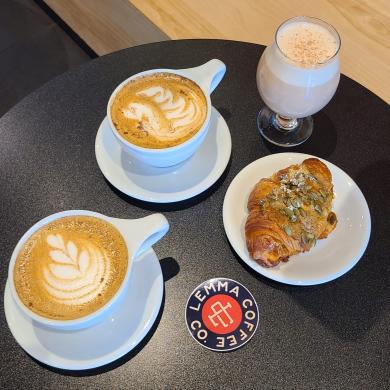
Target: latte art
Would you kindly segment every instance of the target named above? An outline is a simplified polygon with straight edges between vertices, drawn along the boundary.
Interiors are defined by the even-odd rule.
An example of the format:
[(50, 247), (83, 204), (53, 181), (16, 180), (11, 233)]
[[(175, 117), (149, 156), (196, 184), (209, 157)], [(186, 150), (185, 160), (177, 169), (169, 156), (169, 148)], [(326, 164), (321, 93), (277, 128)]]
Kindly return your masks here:
[(128, 267), (128, 253), (126, 244), (120, 233), (113, 225), (98, 218), (86, 216), (72, 216), (58, 219), (41, 228), (27, 240), (17, 257), (14, 270), (14, 281), (17, 293), (24, 305), (34, 312), (48, 318), (65, 320), (79, 318), (88, 315), (102, 307), (115, 295), (123, 281)]
[(139, 146), (150, 148), (163, 148), (178, 145), (193, 136), (202, 126), (206, 117), (207, 109), (206, 100), (200, 88), (190, 80), (180, 76), (168, 73), (160, 73), (149, 76), (139, 77), (131, 81), (120, 90), (115, 98), (111, 108), (112, 119), (118, 131), (126, 140)]
[[(192, 100), (186, 100), (181, 96), (174, 96), (171, 90), (156, 86), (138, 92), (137, 95), (151, 99), (160, 109), (159, 113), (165, 117), (160, 120), (159, 116), (152, 110), (148, 104), (136, 103), (129, 103), (128, 108), (123, 109), (124, 115), (128, 118), (140, 121), (144, 120), (147, 127), (151, 134), (158, 138), (175, 138), (181, 133), (185, 132), (188, 126), (200, 119), (197, 117), (201, 114), (201, 110), (196, 106)], [(162, 123), (167, 118), (171, 123), (169, 128), (165, 127)]]
[(47, 243), (54, 249), (49, 252), (49, 256), (52, 261), (43, 269), (44, 285), (48, 293), (56, 300), (61, 303), (68, 305), (79, 305), (90, 301), (98, 297), (104, 289), (104, 285), (100, 282), (109, 276), (110, 268), (109, 258), (97, 247), (92, 243), (84, 240), (80, 242), (80, 247), (79, 249), (73, 241), (68, 241), (66, 246), (63, 237), (59, 234), (47, 236)]

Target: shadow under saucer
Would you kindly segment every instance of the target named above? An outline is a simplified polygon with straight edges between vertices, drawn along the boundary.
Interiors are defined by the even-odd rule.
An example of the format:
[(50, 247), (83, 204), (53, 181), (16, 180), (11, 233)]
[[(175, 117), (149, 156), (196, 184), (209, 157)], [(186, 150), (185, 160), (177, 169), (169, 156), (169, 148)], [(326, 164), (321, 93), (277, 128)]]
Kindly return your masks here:
[(134, 349), (146, 336), (151, 329), (159, 314), (164, 292), (164, 285), (163, 276), (159, 260), (153, 250), (149, 250), (134, 261), (133, 267), (129, 282), (130, 287), (124, 296), (122, 301), (108, 313), (104, 320), (89, 328), (72, 331), (62, 331), (42, 326), (29, 318), (14, 304), (8, 288), (5, 298), (5, 310), (8, 324), (12, 333), (16, 340), (28, 354), (45, 365), (58, 368), (62, 370), (80, 370), (93, 369), (115, 361)]
[(182, 201), (193, 197), (203, 192), (213, 185), (221, 176), (227, 167), (230, 157), (232, 145), (230, 133), (225, 121), (214, 107), (212, 111), (210, 127), (204, 141), (196, 152), (187, 160), (174, 166), (163, 168), (153, 167), (140, 162), (124, 151), (114, 137), (106, 119), (102, 122), (96, 138), (95, 149), (96, 158), (100, 169), (107, 180), (122, 193), (142, 201), (158, 203), (168, 203)]

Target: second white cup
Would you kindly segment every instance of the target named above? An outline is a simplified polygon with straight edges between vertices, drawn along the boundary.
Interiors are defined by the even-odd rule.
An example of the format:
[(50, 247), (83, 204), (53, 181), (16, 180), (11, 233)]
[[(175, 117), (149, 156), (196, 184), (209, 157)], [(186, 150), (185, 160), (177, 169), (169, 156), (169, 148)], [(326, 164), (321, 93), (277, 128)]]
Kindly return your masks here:
[[(161, 214), (153, 214), (143, 218), (131, 220), (129, 219), (121, 219), (109, 217), (99, 213), (85, 210), (68, 210), (51, 215), (41, 220), (31, 227), (20, 239), (14, 250), (9, 264), (8, 279), (12, 296), (19, 309), (27, 316), (41, 325), (59, 330), (75, 330), (89, 327), (103, 320), (114, 306), (119, 305), (130, 286), (130, 275), (134, 261), (143, 261), (140, 255), (150, 248), (166, 234), (169, 228), (169, 224), (166, 218)], [(120, 232), (126, 244), (129, 254), (126, 274), (118, 290), (112, 298), (103, 306), (90, 314), (86, 316), (71, 320), (59, 320), (41, 316), (28, 308), (22, 301), (17, 293), (14, 281), (14, 271), (16, 260), (20, 250), (26, 242), (33, 234), (46, 225), (60, 218), (72, 216), (88, 216), (97, 218), (110, 223)]]
[[(218, 85), (222, 79), (226, 71), (226, 67), (224, 63), (217, 59), (213, 59), (202, 65), (197, 67), (185, 69), (155, 69), (146, 71), (133, 75), (119, 84), (110, 97), (107, 107), (107, 116), (110, 127), (114, 135), (124, 150), (139, 161), (148, 165), (159, 167), (166, 167), (175, 165), (184, 161), (193, 155), (199, 147), (205, 138), (210, 124), (211, 108), (211, 104), (210, 95)], [(131, 80), (141, 76), (151, 75), (155, 73), (173, 73), (191, 80), (199, 86), (203, 92), (206, 99), (207, 107), (207, 112), (206, 117), (202, 126), (190, 139), (176, 146), (160, 149), (154, 149), (141, 147), (133, 144), (122, 137), (113, 123), (111, 113), (111, 107), (117, 93)]]

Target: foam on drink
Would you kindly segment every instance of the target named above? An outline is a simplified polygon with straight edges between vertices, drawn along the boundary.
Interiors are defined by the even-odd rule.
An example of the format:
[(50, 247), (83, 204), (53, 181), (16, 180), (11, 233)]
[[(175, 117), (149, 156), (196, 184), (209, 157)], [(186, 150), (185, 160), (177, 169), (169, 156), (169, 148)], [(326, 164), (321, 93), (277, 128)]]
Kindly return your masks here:
[(278, 31), (277, 38), (277, 44), (284, 55), (296, 63), (301, 66), (311, 66), (324, 63), (336, 54), (338, 47), (338, 42), (335, 36), (323, 26), (309, 22), (303, 21), (287, 24)]
[(340, 42), (338, 34), (332, 27), (317, 19), (306, 17), (299, 17), (287, 21), (280, 27), (276, 35), (276, 42), (266, 48), (261, 58), (257, 71), (257, 83), (260, 94), (265, 104), (273, 111), (284, 117), (293, 118), (302, 118), (316, 113), (326, 105), (335, 93), (339, 80), (339, 59), (337, 54)]

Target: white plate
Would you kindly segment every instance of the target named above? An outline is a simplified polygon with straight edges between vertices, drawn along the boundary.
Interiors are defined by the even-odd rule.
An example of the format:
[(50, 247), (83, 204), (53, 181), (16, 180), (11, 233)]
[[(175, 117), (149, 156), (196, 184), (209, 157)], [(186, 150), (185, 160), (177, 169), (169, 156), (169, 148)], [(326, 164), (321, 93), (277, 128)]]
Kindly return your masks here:
[(131, 286), (120, 305), (102, 322), (90, 328), (76, 331), (58, 331), (39, 325), (28, 317), (15, 305), (7, 282), (4, 299), (5, 314), (8, 325), (15, 339), (26, 352), (39, 361), (48, 365), (62, 369), (79, 370), (95, 368), (109, 363), (121, 357), (133, 349), (144, 338), (155, 322), (161, 306), (163, 295), (163, 278), (159, 261), (154, 251), (151, 249), (134, 261), (133, 267), (130, 279)]
[(279, 170), (293, 164), (301, 163), (305, 159), (313, 156), (297, 153), (281, 153), (264, 157), (251, 163), (238, 174), (231, 183), (225, 196), (223, 208), (223, 218), (225, 230), (228, 238), (235, 251), (248, 266), (262, 275), (279, 282), (295, 285), (311, 285), (324, 283), (335, 279), (350, 270), (359, 260), (365, 251), (370, 237), (371, 223), (369, 210), (364, 196), (354, 181), (338, 167), (327, 161), (321, 159), (328, 167), (332, 173), (335, 195), (333, 207), (338, 219), (337, 228), (325, 239), (321, 240), (308, 252), (290, 257), (289, 261), (272, 268), (264, 268), (250, 258), (246, 247), (245, 234), (245, 223), (248, 215), (247, 208), (248, 197), (255, 185), (261, 178), (268, 177)]
[(229, 129), (224, 119), (213, 106), (212, 110), (210, 128), (204, 141), (196, 153), (186, 161), (173, 167), (163, 168), (151, 167), (139, 162), (124, 151), (114, 137), (108, 123), (107, 118), (104, 119), (98, 131), (95, 143), (95, 152), (98, 165), (103, 174), (110, 183), (123, 193), (140, 200), (158, 203), (166, 203), (175, 202), (187, 199), (199, 194), (207, 189), (217, 181), (224, 171), (230, 158), (231, 150), (231, 138)]

